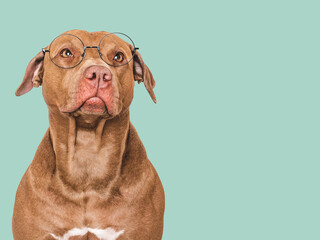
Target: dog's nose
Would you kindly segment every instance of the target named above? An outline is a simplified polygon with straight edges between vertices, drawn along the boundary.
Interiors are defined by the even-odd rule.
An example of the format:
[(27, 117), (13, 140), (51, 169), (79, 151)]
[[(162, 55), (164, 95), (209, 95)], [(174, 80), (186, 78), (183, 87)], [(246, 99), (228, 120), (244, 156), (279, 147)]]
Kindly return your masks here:
[(96, 87), (102, 88), (106, 86), (107, 86), (108, 82), (111, 81), (112, 77), (111, 72), (107, 67), (101, 66), (91, 66), (87, 68), (84, 73), (84, 78), (92, 85)]

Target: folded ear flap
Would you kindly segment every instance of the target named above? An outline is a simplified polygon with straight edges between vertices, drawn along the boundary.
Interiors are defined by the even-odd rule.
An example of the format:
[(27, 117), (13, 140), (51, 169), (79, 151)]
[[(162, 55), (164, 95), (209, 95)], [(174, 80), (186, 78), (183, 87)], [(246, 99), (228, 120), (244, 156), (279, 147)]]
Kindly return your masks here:
[(30, 61), (25, 72), (24, 78), (23, 78), (22, 82), (18, 88), (15, 93), (16, 96), (20, 96), (28, 92), (34, 87), (38, 87), (41, 85), (42, 79), (42, 74), (43, 74), (42, 70), (44, 55), (42, 51), (41, 51)]
[(147, 66), (148, 65), (145, 65), (139, 52), (138, 52), (131, 46), (130, 46), (132, 51), (135, 51), (135, 53), (133, 57), (133, 63), (134, 79), (139, 83), (144, 82), (144, 84), (150, 96), (154, 102), (155, 104), (156, 102), (156, 97), (154, 93), (153, 89), (155, 86), (155, 81), (153, 77), (151, 72)]

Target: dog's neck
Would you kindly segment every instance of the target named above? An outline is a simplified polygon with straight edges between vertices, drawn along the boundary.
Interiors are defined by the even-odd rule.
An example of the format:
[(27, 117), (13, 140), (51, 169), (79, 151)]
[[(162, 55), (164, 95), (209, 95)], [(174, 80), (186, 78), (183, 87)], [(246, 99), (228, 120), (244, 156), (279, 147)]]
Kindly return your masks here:
[(129, 128), (129, 111), (126, 111), (111, 119), (96, 118), (93, 126), (89, 127), (85, 126), (80, 117), (76, 118), (72, 116), (64, 116), (50, 111), (49, 115), (50, 133), (56, 158), (56, 174), (63, 183), (71, 187), (75, 190), (83, 191), (95, 188), (104, 188), (119, 175), (123, 156), (125, 149)]

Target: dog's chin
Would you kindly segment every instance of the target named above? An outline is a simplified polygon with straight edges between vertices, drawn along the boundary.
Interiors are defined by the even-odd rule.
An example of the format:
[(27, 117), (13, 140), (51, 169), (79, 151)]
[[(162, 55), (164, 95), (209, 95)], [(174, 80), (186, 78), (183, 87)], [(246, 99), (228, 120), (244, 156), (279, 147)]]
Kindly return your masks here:
[(77, 125), (77, 126), (87, 128), (93, 128), (97, 126), (101, 119), (108, 119), (114, 117), (107, 112), (107, 108), (93, 107), (89, 107), (84, 105), (77, 110), (71, 113), (71, 117), (72, 116), (76, 119)]

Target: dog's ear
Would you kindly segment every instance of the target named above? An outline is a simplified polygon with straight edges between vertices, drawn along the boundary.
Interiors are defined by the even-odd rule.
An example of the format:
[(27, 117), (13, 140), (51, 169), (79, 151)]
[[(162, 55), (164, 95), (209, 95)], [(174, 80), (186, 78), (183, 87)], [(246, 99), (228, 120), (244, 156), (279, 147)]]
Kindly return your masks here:
[(151, 72), (147, 66), (143, 61), (141, 56), (139, 52), (138, 52), (130, 45), (132, 52), (134, 52), (133, 61), (133, 67), (134, 77), (135, 81), (138, 81), (138, 83), (144, 82), (144, 84), (150, 96), (154, 102), (155, 104), (156, 102), (156, 97), (154, 93), (153, 89), (155, 86), (155, 81)]
[(20, 96), (28, 92), (34, 87), (38, 87), (41, 85), (43, 72), (43, 65), (44, 53), (41, 51), (30, 61), (26, 69), (24, 77), (21, 84), (20, 85), (17, 89), (15, 93), (16, 96)]

